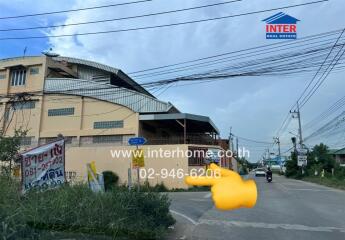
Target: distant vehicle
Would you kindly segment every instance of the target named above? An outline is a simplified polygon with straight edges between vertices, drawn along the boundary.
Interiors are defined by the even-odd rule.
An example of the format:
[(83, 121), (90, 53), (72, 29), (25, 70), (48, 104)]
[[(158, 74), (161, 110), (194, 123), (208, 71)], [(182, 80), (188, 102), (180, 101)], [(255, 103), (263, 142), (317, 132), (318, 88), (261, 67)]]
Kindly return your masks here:
[(266, 172), (264, 168), (258, 168), (254, 170), (255, 174), (255, 177), (263, 176), (264, 178), (266, 176)]
[(267, 176), (266, 180), (267, 178), (267, 182), (270, 182), (268, 183), (272, 182), (272, 176)]

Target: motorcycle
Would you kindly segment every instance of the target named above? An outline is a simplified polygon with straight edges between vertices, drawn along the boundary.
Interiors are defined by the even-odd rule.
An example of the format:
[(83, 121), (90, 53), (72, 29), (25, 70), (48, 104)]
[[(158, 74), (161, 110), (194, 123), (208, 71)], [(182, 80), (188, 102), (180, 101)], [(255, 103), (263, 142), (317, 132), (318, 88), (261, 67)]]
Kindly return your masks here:
[(266, 178), (268, 183), (272, 182), (272, 176), (267, 176)]

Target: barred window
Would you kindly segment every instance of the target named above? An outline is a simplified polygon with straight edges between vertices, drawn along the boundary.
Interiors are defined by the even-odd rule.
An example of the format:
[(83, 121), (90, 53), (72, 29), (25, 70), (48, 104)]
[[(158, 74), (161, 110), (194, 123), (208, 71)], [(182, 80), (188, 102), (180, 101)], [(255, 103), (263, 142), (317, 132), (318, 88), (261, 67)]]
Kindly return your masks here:
[(17, 102), (13, 103), (13, 109), (16, 110), (30, 109), (34, 109), (35, 107), (35, 101), (28, 101), (26, 102)]
[(74, 110), (76, 109), (72, 108), (61, 108), (59, 109), (49, 109), (48, 112), (48, 116), (59, 116), (74, 115)]
[(123, 128), (124, 125), (123, 120), (119, 120), (121, 121), (106, 121), (98, 122), (94, 122), (94, 129), (102, 129), (119, 128)]
[(6, 74), (0, 74), (0, 80), (1, 80), (6, 78)]
[(38, 74), (39, 72), (39, 67), (31, 67), (30, 70), (30, 75)]
[[(40, 138), (39, 141), (40, 144), (45, 144), (53, 142), (58, 140), (58, 138), (56, 137), (48, 137), (46, 138)], [(65, 143), (66, 145), (71, 144), (76, 142), (77, 138), (76, 136), (64, 136)]]
[(25, 85), (26, 81), (26, 69), (20, 69), (16, 70), (12, 70), (11, 73), (11, 86), (18, 86)]
[(123, 141), (123, 136), (121, 135), (108, 135), (104, 136), (93, 136), (92, 138), (92, 142), (96, 144), (99, 143), (122, 143)]
[(34, 137), (22, 137), (20, 140), (20, 145), (23, 146), (30, 146), (32, 143), (32, 139), (33, 141)]

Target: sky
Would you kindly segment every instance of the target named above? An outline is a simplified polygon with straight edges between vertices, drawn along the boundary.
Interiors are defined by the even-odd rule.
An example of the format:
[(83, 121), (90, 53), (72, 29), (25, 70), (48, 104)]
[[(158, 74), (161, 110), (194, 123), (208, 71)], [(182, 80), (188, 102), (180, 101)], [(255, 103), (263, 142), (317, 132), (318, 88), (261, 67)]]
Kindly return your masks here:
[[(52, 48), (53, 52), (63, 55), (97, 61), (120, 69), (127, 73), (200, 58), (286, 40), (266, 40), (265, 35), (265, 24), (262, 20), (280, 11), (267, 12), (216, 21), (164, 28), (98, 35), (61, 38), (51, 38), (24, 40), (9, 40), (0, 42), (0, 58), (5, 58), (23, 55), (23, 50), (27, 48), (26, 55), (40, 55), (42, 51)], [(157, 97), (163, 100), (172, 102), (180, 111), (209, 116), (221, 131), (221, 137), (228, 138), (230, 127), (235, 135), (265, 142), (271, 142), (291, 107), (313, 76), (309, 75), (288, 77), (242, 77), (201, 84), (171, 87)], [(96, 31), (102, 31), (172, 23), (236, 14), (308, 2), (313, 0), (244, 0), (228, 4), (179, 13), (98, 24), (14, 32), (0, 32), (0, 37), (17, 36), (42, 36), (68, 34)], [(172, 1), (155, 0), (138, 4), (45, 16), (5, 20), (0, 18), (0, 28), (29, 27), (71, 23), (129, 16), (191, 7), (221, 2), (213, 0), (176, 0)], [(345, 0), (331, 0), (327, 2), (281, 10), (298, 19), (298, 38), (344, 28), (345, 24)], [(127, 0), (118, 1), (104, 0), (93, 1), (89, 0), (51, 0), (39, 1), (23, 0), (14, 0), (10, 1), (0, 1), (1, 12), (0, 17), (13, 16), (25, 14), (96, 6), (123, 2)], [(308, 122), (344, 95), (344, 71), (331, 74), (301, 112), (302, 123)], [(239, 139), (239, 145), (246, 147), (251, 151), (250, 161), (254, 162), (260, 159), (268, 144), (260, 144)], [(297, 120), (293, 119), (281, 138), (282, 153), (291, 147), (290, 139), (292, 135), (288, 132), (297, 133)], [(153, 79), (133, 78), (140, 83)], [(270, 151), (276, 153), (278, 146), (272, 146)]]

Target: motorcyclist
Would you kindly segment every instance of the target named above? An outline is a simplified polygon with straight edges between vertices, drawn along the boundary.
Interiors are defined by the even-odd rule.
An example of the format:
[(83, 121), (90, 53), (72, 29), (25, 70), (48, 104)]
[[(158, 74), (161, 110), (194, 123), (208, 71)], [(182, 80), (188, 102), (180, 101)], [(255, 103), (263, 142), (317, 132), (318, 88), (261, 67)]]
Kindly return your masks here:
[(266, 177), (267, 181), (269, 177), (272, 181), (272, 172), (270, 168), (271, 167), (268, 167), (266, 173)]

